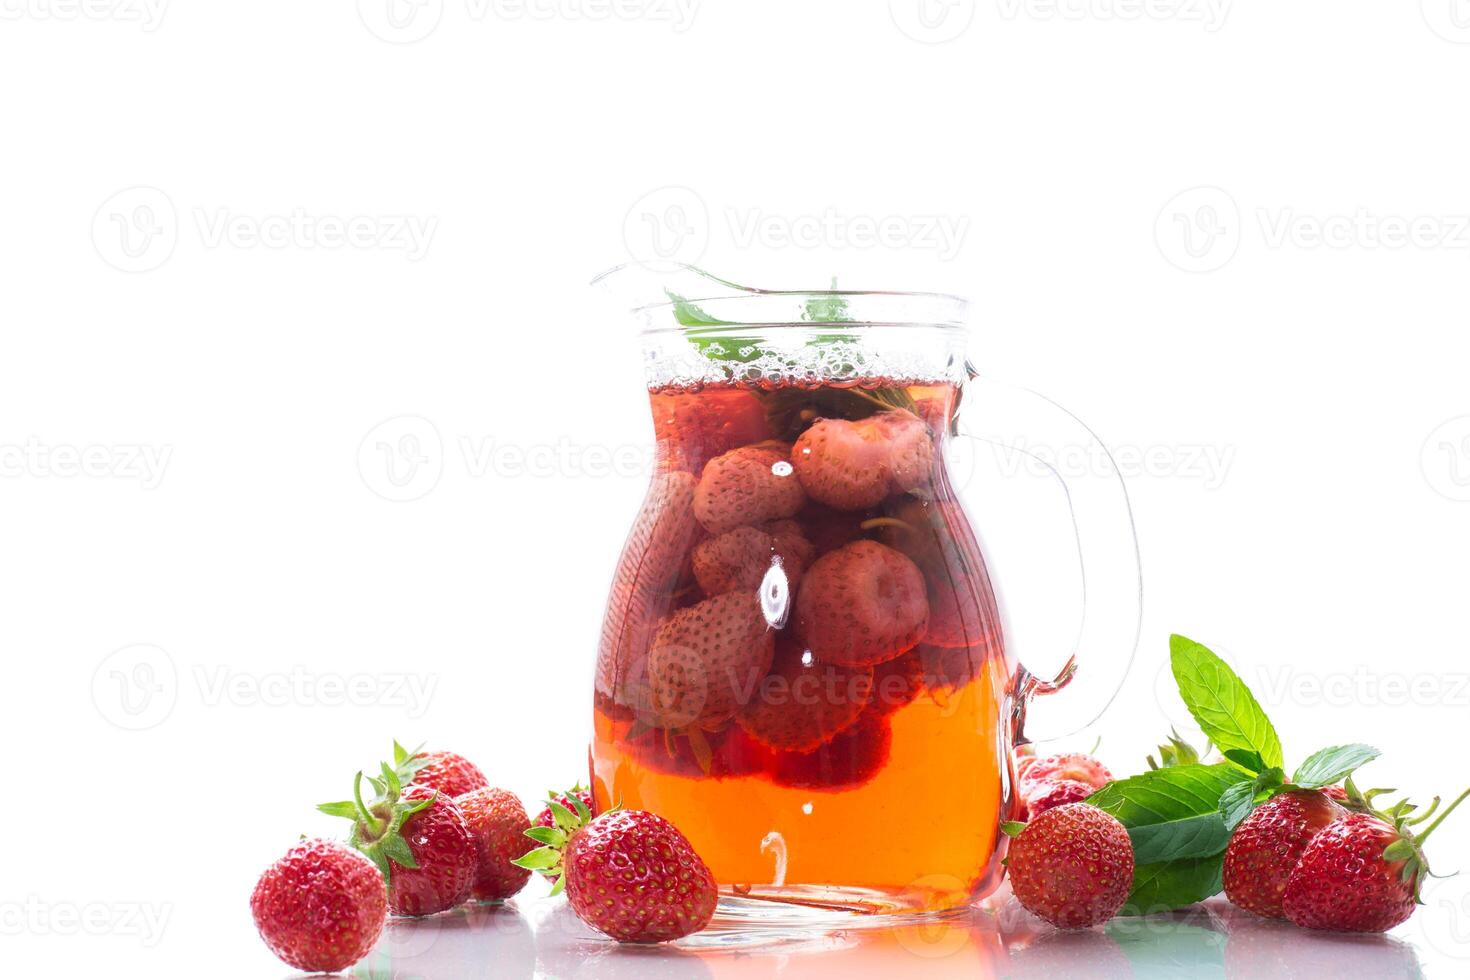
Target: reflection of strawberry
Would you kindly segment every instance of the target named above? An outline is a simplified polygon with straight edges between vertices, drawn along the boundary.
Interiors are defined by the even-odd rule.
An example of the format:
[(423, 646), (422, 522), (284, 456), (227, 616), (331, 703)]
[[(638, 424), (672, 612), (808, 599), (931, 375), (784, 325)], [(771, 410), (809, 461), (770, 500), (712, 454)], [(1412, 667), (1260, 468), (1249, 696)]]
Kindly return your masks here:
[(1134, 869), (1133, 849), (1126, 830), (1115, 817), (1085, 803), (1073, 803), (1054, 808), (1032, 819), (1011, 843), (1007, 863), (1014, 895), (1028, 911), (1061, 928), (1086, 928), (1109, 920), (1122, 906), (1130, 891)]
[(362, 853), (332, 840), (310, 839), (300, 841), (261, 875), (250, 898), (253, 918), (263, 940), (276, 956), (294, 969), (312, 972), (338, 972), (367, 956), (383, 930), (388, 910), (382, 874)]
[(565, 890), (571, 910), (587, 924), (621, 942), (648, 943), (670, 941), (703, 929), (713, 916), (718, 896), (714, 877), (684, 836), (665, 819), (647, 812), (617, 808), (595, 817), (577, 800), (573, 813), (557, 806), (555, 828), (534, 828), (527, 835), (545, 845), (521, 858), (520, 866), (559, 877), (552, 894)]
[(790, 517), (797, 513), (805, 503), (806, 497), (789, 461), (790, 446), (778, 443), (762, 443), (730, 451), (711, 460), (704, 468), (694, 495), (693, 506), (696, 517), (709, 533), (717, 535), (741, 526), (754, 525)]
[(812, 555), (811, 547), (794, 521), (783, 520), (756, 527), (741, 527), (703, 541), (693, 551), (692, 561), (694, 576), (707, 596), (740, 590), (757, 590), (773, 565), (779, 565), (786, 578), (788, 590), (793, 591)]
[(866, 783), (880, 772), (887, 761), (891, 747), (892, 735), (886, 716), (867, 711), (855, 724), (826, 743), (809, 752), (782, 752), (777, 755), (772, 779), (779, 784), (790, 787), (824, 791), (837, 791), (850, 789)]
[(1326, 826), (1346, 815), (1346, 811), (1323, 793), (1313, 790), (1279, 793), (1252, 811), (1233, 833), (1224, 857), (1223, 877), (1224, 889), (1229, 900), (1238, 907), (1265, 917), (1284, 918), (1281, 902), (1288, 878), (1313, 837)]
[(692, 511), (695, 478), (687, 473), (667, 472), (656, 475), (619, 560), (605, 614), (598, 652), (595, 686), (599, 705), (605, 712), (617, 707), (636, 710), (647, 703), (646, 654), (657, 622), (672, 603), (671, 593), (684, 569), (689, 549), (700, 531)]
[(869, 666), (895, 658), (914, 646), (923, 635), (929, 612), (922, 575), (905, 555), (873, 541), (857, 541), (817, 560), (806, 572), (796, 603), (796, 629), (815, 657), (835, 664)]
[(530, 877), (528, 872), (510, 863), (531, 849), (523, 834), (531, 824), (522, 803), (513, 793), (497, 788), (485, 787), (456, 798), (475, 843), (477, 859), (477, 869), (472, 896), (481, 901), (501, 901), (518, 893)]
[(808, 495), (816, 501), (845, 511), (872, 507), (891, 494), (913, 490), (928, 483), (933, 463), (933, 446), (923, 421), (908, 411), (891, 410), (859, 420), (823, 419), (816, 422), (799, 437), (792, 451), (792, 463)]
[(872, 688), (873, 673), (870, 668), (853, 668), (817, 662), (801, 645), (783, 636), (777, 643), (775, 661), (771, 671), (756, 688), (753, 698), (738, 717), (739, 724), (757, 741), (773, 749), (795, 751), (809, 751), (826, 742), (856, 721), (868, 702)]
[(674, 613), (658, 627), (648, 657), (648, 674), (652, 697), (649, 706), (650, 721), (657, 727), (680, 729), (695, 725), (709, 727), (731, 719), (769, 668), (773, 657), (774, 632), (769, 628), (756, 595), (737, 592), (711, 598)]

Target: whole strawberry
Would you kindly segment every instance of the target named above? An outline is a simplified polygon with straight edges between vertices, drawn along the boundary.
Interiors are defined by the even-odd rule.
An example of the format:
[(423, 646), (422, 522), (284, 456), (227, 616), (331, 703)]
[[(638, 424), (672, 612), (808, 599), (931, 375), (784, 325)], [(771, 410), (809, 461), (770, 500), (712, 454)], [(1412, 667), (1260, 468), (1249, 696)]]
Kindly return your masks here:
[(522, 867), (560, 876), (551, 894), (565, 891), (572, 909), (584, 922), (620, 942), (653, 943), (674, 940), (703, 929), (713, 917), (718, 893), (712, 874), (683, 835), (672, 824), (652, 813), (616, 808), (594, 818), (585, 804), (573, 796), (574, 812), (555, 800), (550, 805), (557, 826), (532, 828), (526, 835), (544, 845), (516, 862)]
[(1071, 803), (1051, 809), (1032, 820), (1011, 843), (1007, 864), (1014, 894), (1023, 907), (1048, 922), (1062, 928), (1086, 928), (1109, 920), (1122, 907), (1131, 889), (1134, 866), (1133, 850), (1127, 831), (1115, 817), (1085, 803)]
[(1039, 784), (1033, 784), (1033, 792), (1026, 799), (1029, 815), (1033, 817), (1059, 806), (1084, 801), (1096, 791), (1091, 784), (1072, 779), (1046, 780)]
[(1348, 780), (1349, 804), (1365, 806), (1370, 812), (1353, 812), (1319, 832), (1308, 844), (1287, 880), (1281, 904), (1287, 918), (1298, 926), (1318, 930), (1362, 932), (1383, 932), (1409, 919), (1418, 903), (1420, 883), (1429, 870), (1422, 848), (1424, 841), (1470, 793), (1463, 794), (1422, 832), (1411, 829), (1434, 813), (1438, 806), (1437, 798), (1426, 813), (1414, 818), (1414, 807), (1402, 802), (1385, 813), (1371, 809), (1371, 793), (1363, 799)]
[(1223, 879), (1225, 892), (1230, 901), (1239, 908), (1268, 918), (1283, 918), (1282, 897), (1288, 878), (1311, 841), (1322, 829), (1347, 815), (1346, 811), (1324, 793), (1314, 790), (1301, 790), (1281, 793), (1257, 807), (1234, 831), (1224, 856)]
[(311, 972), (337, 972), (361, 960), (370, 951), (384, 928), (388, 906), (381, 873), (363, 854), (333, 840), (308, 839), (296, 843), (261, 875), (251, 896), (251, 910), (262, 939), (276, 956), (295, 969)]
[(461, 755), (447, 751), (423, 752), (421, 748), (410, 752), (394, 741), (394, 764), (400, 781), (406, 785), (410, 783), (438, 790), (448, 797), (457, 797), (489, 785), (487, 778), (475, 765)]
[(460, 905), (471, 896), (478, 865), (476, 845), (460, 808), (452, 799), (438, 791), (417, 785), (402, 787), (396, 770), (384, 763), (381, 778), (369, 780), (380, 795), (370, 803), (363, 802), (361, 773), (356, 777), (353, 800), (320, 805), (321, 812), (353, 820), (349, 843), (369, 857), (378, 867), (387, 883), (389, 908), (395, 915), (412, 916), (430, 915)]
[(1086, 753), (1069, 753), (1038, 757), (1019, 772), (1019, 787), (1022, 795), (1029, 797), (1039, 785), (1048, 781), (1075, 780), (1089, 784), (1095, 789), (1100, 789), (1112, 780), (1111, 772), (1096, 759)]
[(530, 878), (530, 872), (511, 863), (530, 849), (524, 835), (531, 824), (520, 799), (508, 791), (487, 786), (456, 798), (475, 843), (477, 867), (472, 897), (481, 901), (502, 901), (518, 893)]

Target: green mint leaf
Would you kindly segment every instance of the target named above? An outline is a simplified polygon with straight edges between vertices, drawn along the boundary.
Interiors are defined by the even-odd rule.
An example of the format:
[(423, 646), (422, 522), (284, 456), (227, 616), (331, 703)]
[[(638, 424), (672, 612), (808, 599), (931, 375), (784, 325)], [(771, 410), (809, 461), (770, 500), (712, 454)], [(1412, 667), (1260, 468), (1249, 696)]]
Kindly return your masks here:
[(1232, 832), (1249, 815), (1255, 804), (1256, 788), (1253, 781), (1236, 784), (1228, 788), (1221, 797), (1219, 803), (1219, 810), (1227, 831)]
[(1146, 915), (1180, 908), (1201, 902), (1219, 893), (1223, 889), (1222, 872), (1223, 854), (1189, 860), (1136, 865), (1131, 893), (1119, 915)]
[[(843, 322), (853, 322), (848, 312), (848, 302), (845, 296), (830, 294), (814, 294), (807, 299), (803, 315), (806, 321), (820, 323)], [(835, 339), (852, 339), (850, 335), (834, 335)], [(836, 277), (832, 281), (831, 289), (836, 291)], [(816, 342), (822, 342), (822, 338), (816, 338)]]
[(1226, 758), (1253, 773), (1258, 773), (1269, 768), (1258, 752), (1252, 750), (1232, 749), (1223, 753)]
[(1228, 843), (1229, 836), (1220, 812), (1221, 795), (1237, 784), (1251, 788), (1250, 777), (1231, 766), (1194, 764), (1150, 771), (1127, 779), (1114, 781), (1090, 796), (1086, 801), (1118, 819), (1128, 831), (1138, 864), (1151, 864), (1219, 855)]
[(1175, 635), (1170, 638), (1171, 666), (1182, 698), (1201, 729), (1224, 754), (1236, 749), (1256, 753), (1267, 767), (1282, 766), (1283, 756), (1279, 738), (1269, 719), (1245, 684), (1224, 661), (1205, 647), (1182, 636)]
[(1362, 744), (1350, 744), (1322, 749), (1308, 757), (1297, 769), (1292, 779), (1293, 783), (1304, 788), (1319, 788), (1336, 785), (1358, 768), (1377, 758), (1380, 753), (1376, 748)]

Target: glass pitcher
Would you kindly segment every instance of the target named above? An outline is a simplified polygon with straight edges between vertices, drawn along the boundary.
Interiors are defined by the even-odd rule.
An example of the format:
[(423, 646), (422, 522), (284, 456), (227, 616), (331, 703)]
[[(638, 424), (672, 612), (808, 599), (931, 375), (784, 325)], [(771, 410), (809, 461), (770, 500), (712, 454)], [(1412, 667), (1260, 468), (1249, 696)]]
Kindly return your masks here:
[[(657, 447), (655, 471), (615, 572), (597, 655), (591, 773), (596, 802), (658, 812), (683, 831), (721, 884), (722, 908), (753, 916), (801, 905), (825, 914), (935, 912), (970, 905), (1000, 885), (1005, 844), (999, 825), (1017, 814), (1012, 749), (1038, 736), (1026, 726), (1031, 698), (1067, 688), (1080, 658), (1095, 679), (1065, 709), (1074, 729), (1092, 721), (1116, 691), (1137, 644), (1140, 587), (1136, 541), (1121, 481), (1095, 437), (1071, 416), (1038, 396), (977, 381), (965, 355), (965, 301), (937, 294), (837, 291), (775, 292), (742, 287), (685, 266), (651, 284), (632, 267), (612, 271), (599, 281), (621, 291), (639, 324)], [(1085, 607), (1073, 644), (1042, 677), (1027, 671), (1012, 648), (985, 554), (965, 507), (953, 460), (956, 446), (1008, 446), (1007, 431), (1055, 448), (1085, 446), (1105, 470), (1066, 489)], [(961, 394), (968, 414), (981, 410), (995, 437), (960, 436)], [(972, 511), (997, 508), (972, 487), (964, 491)], [(995, 429), (1008, 416), (1019, 428)]]

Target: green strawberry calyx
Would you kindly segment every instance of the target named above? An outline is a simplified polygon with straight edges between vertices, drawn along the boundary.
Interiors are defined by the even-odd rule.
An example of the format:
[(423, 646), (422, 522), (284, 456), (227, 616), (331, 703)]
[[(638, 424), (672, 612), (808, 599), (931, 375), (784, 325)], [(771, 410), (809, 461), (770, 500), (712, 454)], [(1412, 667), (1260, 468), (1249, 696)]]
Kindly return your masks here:
[[(556, 881), (549, 895), (559, 895), (565, 888), (564, 860), (565, 850), (574, 836), (595, 819), (590, 810), (577, 794), (579, 790), (575, 789), (559, 795), (571, 803), (571, 807), (566, 806), (556, 793), (549, 794), (548, 806), (553, 818), (553, 827), (536, 826), (525, 831), (525, 836), (543, 845), (510, 862), (519, 867), (537, 872)], [(619, 804), (606, 812), (613, 812), (621, 808)]]
[[(1389, 862), (1403, 862), (1400, 872), (1401, 880), (1412, 884), (1416, 904), (1423, 904), (1420, 893), (1423, 877), (1432, 875), (1422, 847), (1425, 841), (1470, 794), (1469, 788), (1440, 812), (1441, 797), (1436, 796), (1424, 810), (1406, 798), (1382, 810), (1375, 805), (1377, 797), (1393, 793), (1394, 789), (1372, 789), (1361, 792), (1349, 776), (1344, 782), (1348, 809), (1370, 815), (1391, 826), (1398, 838), (1386, 846), (1382, 856)], [(1432, 818), (1432, 822), (1421, 830), (1415, 828)]]
[(406, 869), (416, 869), (418, 865), (403, 833), (403, 827), (411, 817), (433, 805), (438, 800), (438, 793), (419, 800), (401, 800), (403, 782), (398, 769), (383, 762), (381, 769), (381, 778), (365, 777), (378, 794), (371, 802), (365, 802), (362, 789), (365, 774), (359, 770), (354, 781), (352, 800), (322, 804), (317, 807), (320, 812), (354, 821), (348, 843), (370, 858), (383, 874), (385, 884), (391, 881), (391, 868), (394, 863)]
[(393, 758), (395, 771), (401, 783), (405, 785), (412, 783), (418, 772), (429, 764), (430, 760), (424, 750), (425, 745), (421, 744), (411, 751), (404, 748), (398, 741), (394, 739), (393, 746)]

